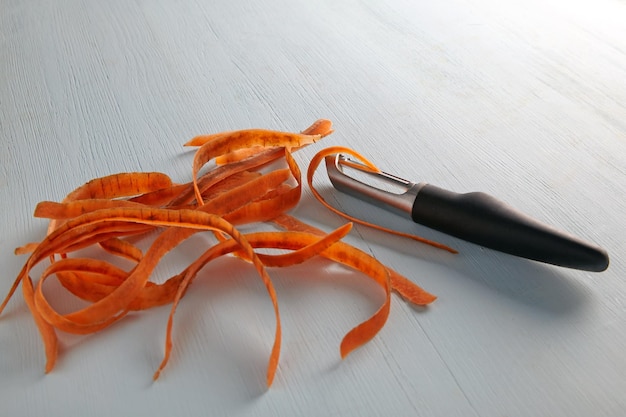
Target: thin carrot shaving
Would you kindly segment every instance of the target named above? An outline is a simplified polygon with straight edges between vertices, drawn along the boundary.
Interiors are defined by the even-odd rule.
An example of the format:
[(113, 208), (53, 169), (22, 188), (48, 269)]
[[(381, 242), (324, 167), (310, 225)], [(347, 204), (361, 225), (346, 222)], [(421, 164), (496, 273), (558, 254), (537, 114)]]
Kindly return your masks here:
[[(407, 301), (414, 304), (422, 306), (432, 303), (437, 297), (421, 288), (416, 284), (394, 270), (388, 267), (386, 267), (390, 277), (391, 286), (392, 290), (396, 292)], [(319, 236), (323, 236), (325, 232), (286, 214), (282, 214), (271, 221), (285, 230), (304, 232)], [(344, 246), (349, 247), (350, 246), (342, 242), (337, 242), (337, 246)]]
[(99, 244), (104, 250), (110, 253), (133, 261), (138, 262), (142, 259), (143, 255), (142, 251), (134, 245), (128, 241), (113, 237), (113, 238), (108, 239), (100, 241)]
[(217, 165), (223, 165), (243, 160), (247, 158), (255, 155), (265, 147), (262, 146), (252, 146), (254, 147), (236, 150), (232, 152), (216, 157), (215, 161)]
[[(384, 301), (372, 316), (349, 331), (340, 343), (340, 355), (344, 357), (373, 338), (384, 325), (389, 315), (392, 290), (411, 303), (425, 306), (437, 298), (366, 253), (341, 241), (351, 230), (353, 223), (347, 223), (328, 234), (285, 213), (300, 202), (302, 190), (302, 173), (291, 152), (316, 142), (333, 132), (331, 121), (321, 119), (300, 133), (254, 129), (226, 132), (195, 137), (184, 145), (198, 147), (193, 160), (191, 181), (174, 185), (167, 175), (156, 172), (121, 173), (94, 179), (72, 191), (61, 202), (43, 201), (36, 206), (34, 216), (49, 219), (47, 234), (40, 242), (26, 244), (16, 249), (14, 253), (29, 256), (0, 307), (0, 315), (21, 284), (23, 297), (40, 333), (46, 357), (45, 371), (49, 372), (54, 368), (59, 352), (59, 332), (85, 334), (98, 332), (125, 318), (130, 312), (147, 310), (161, 305), (171, 305), (166, 330), (164, 357), (153, 377), (159, 378), (172, 353), (174, 314), (180, 302), (201, 270), (213, 260), (231, 254), (253, 265), (265, 286), (276, 318), (274, 340), (268, 360), (266, 382), (271, 385), (277, 372), (282, 335), (277, 295), (267, 269), (295, 265), (319, 255), (361, 272), (373, 280), (383, 291)], [(151, 280), (155, 269), (163, 257), (193, 235), (207, 232), (216, 239), (202, 254), (179, 273), (160, 283)], [(46, 281), (55, 278), (72, 295), (85, 301), (87, 305), (68, 313), (60, 313), (46, 294)], [(317, 154), (308, 169), (307, 180), (312, 191), (324, 205), (334, 211), (311, 185), (315, 169), (325, 155), (338, 152), (348, 153), (363, 161), (371, 170), (378, 170), (375, 166), (352, 150), (335, 146)], [(238, 226), (270, 221), (285, 230), (241, 233)], [(31, 272), (46, 259), (50, 261), (36, 281), (31, 276)], [(144, 253), (137, 242), (146, 236), (153, 238)], [(448, 247), (416, 237), (411, 238), (451, 251)], [(284, 167), (273, 168), (268, 164), (281, 160)], [(283, 251), (279, 253), (260, 253), (258, 249)], [(86, 248), (93, 257), (85, 257), (82, 253)], [(99, 252), (111, 260), (99, 259)], [(116, 265), (123, 258), (126, 267)], [(212, 159), (217, 165), (207, 166)]]
[[(241, 149), (216, 157), (215, 160), (216, 164), (221, 165), (239, 161), (255, 155), (264, 148), (261, 146), (252, 146), (254, 147)], [(311, 135), (319, 135), (322, 137), (329, 135), (333, 132), (330, 121), (326, 120), (318, 120), (308, 128), (301, 132), (302, 134)], [(200, 142), (199, 138), (197, 142)]]
[(126, 200), (118, 200), (98, 199), (79, 200), (60, 203), (49, 201), (43, 201), (38, 203), (35, 209), (34, 217), (53, 219), (70, 219), (86, 213), (98, 210), (122, 207), (135, 207), (139, 208), (146, 207), (142, 204)]
[(22, 255), (30, 253), (35, 250), (35, 248), (40, 244), (37, 242), (31, 242), (22, 246), (15, 248), (14, 253), (16, 255)]
[[(281, 148), (271, 148), (265, 150), (254, 156), (241, 161), (235, 162), (226, 166), (220, 166), (207, 172), (198, 178), (196, 182), (196, 186), (202, 194), (205, 194), (211, 189), (224, 180), (231, 176), (242, 172), (259, 169), (266, 165), (283, 157), (285, 151)], [(193, 202), (195, 197), (195, 193), (194, 182), (186, 183), (178, 196), (174, 197), (171, 202), (166, 205), (169, 207), (176, 207)]]
[[(135, 172), (133, 173), (120, 173), (94, 179), (77, 188), (68, 194), (62, 202), (64, 203), (79, 200), (102, 199), (112, 199), (124, 197), (134, 196), (168, 188), (172, 186), (171, 179), (165, 174), (154, 172)], [(56, 228), (60, 222), (54, 220), (49, 223), (48, 233)]]
[(300, 133), (307, 135), (319, 135), (323, 137), (327, 136), (333, 133), (332, 124), (331, 120), (325, 119), (319, 119), (307, 128)]
[(206, 142), (197, 151), (194, 157), (192, 175), (196, 200), (199, 205), (204, 204), (200, 190), (197, 183), (197, 179), (198, 173), (203, 166), (212, 159), (223, 154), (232, 152), (243, 148), (247, 148), (255, 145), (267, 148), (282, 147), (289, 149), (314, 143), (321, 139), (321, 135), (307, 135), (258, 129), (253, 129), (234, 132), (226, 134), (211, 135), (205, 138)]
[(98, 198), (113, 199), (113, 198), (133, 196), (167, 188), (172, 186), (171, 180), (167, 175), (157, 172), (150, 172), (148, 173), (138, 172), (132, 173), (120, 173), (94, 179), (79, 187), (67, 195), (64, 201), (80, 200)]

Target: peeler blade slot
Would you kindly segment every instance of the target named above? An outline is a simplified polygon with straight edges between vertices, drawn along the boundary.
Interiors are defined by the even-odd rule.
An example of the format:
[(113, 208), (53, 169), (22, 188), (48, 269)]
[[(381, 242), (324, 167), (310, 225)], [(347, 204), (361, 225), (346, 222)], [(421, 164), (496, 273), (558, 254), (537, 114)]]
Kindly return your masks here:
[[(416, 184), (391, 174), (382, 171), (376, 172), (357, 161), (353, 160), (342, 154), (328, 155), (325, 159), (328, 175), (331, 182), (336, 189), (357, 198), (368, 202), (406, 217), (410, 217), (413, 205), (421, 184)], [(382, 188), (374, 186), (353, 177), (344, 172), (344, 168), (355, 170), (362, 177), (371, 178), (381, 183), (388, 183), (401, 191), (399, 192), (392, 192)]]

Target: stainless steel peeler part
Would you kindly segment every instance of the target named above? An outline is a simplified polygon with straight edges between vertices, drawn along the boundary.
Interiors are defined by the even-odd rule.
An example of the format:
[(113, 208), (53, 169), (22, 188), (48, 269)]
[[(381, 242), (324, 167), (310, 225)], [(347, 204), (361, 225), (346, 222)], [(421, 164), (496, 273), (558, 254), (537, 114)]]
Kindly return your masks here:
[[(411, 219), (411, 215), (414, 203), (419, 191), (427, 183), (415, 183), (401, 178), (385, 172), (374, 172), (361, 163), (351, 159), (344, 154), (328, 155), (325, 160), (328, 176), (331, 182), (336, 189), (359, 199), (366, 201), (384, 209), (389, 210), (404, 217)], [(344, 166), (348, 166), (364, 174), (389, 183), (404, 190), (401, 194), (387, 191), (362, 182), (348, 175), (344, 171)]]

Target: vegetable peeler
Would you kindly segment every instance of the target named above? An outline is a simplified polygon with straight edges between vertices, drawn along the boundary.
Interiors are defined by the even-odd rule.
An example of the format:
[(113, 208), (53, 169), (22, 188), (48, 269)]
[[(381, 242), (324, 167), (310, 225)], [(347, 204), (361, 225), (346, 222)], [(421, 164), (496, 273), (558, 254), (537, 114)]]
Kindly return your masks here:
[[(516, 256), (549, 264), (575, 269), (598, 272), (606, 270), (609, 264), (609, 258), (606, 250), (594, 244), (543, 223), (519, 211), (507, 204), (483, 192), (458, 193), (446, 190), (424, 182), (415, 183), (381, 171), (376, 172), (343, 154), (336, 154), (325, 157), (326, 168), (330, 181), (337, 190), (409, 218), (414, 222), (478, 245)], [(393, 192), (367, 184), (343, 172), (346, 167), (353, 169), (378, 182), (387, 183), (403, 192)]]

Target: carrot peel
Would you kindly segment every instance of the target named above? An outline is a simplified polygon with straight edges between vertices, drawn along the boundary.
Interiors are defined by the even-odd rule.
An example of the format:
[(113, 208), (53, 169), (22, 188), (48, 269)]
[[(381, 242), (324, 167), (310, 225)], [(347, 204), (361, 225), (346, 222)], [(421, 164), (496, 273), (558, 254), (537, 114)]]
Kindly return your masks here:
[[(275, 319), (274, 338), (267, 364), (266, 383), (269, 387), (275, 379), (281, 351), (282, 331), (278, 297), (267, 268), (287, 267), (321, 256), (363, 273), (382, 289), (383, 299), (379, 308), (367, 319), (350, 330), (340, 342), (340, 354), (342, 358), (375, 337), (388, 319), (393, 291), (407, 301), (419, 305), (430, 304), (436, 297), (366, 253), (341, 241), (353, 229), (350, 221), (327, 234), (285, 213), (299, 203), (302, 191), (302, 173), (292, 153), (319, 140), (333, 132), (331, 121), (320, 119), (299, 133), (252, 129), (197, 136), (184, 145), (196, 147), (190, 182), (175, 185), (165, 173), (120, 173), (94, 179), (75, 189), (59, 202), (43, 201), (37, 205), (34, 216), (49, 219), (48, 231), (40, 242), (25, 244), (14, 252), (29, 255), (0, 307), (0, 315), (21, 283), (23, 297), (40, 333), (46, 356), (45, 372), (49, 372), (54, 368), (59, 352), (59, 332), (81, 334), (98, 332), (122, 320), (132, 311), (145, 311), (157, 306), (171, 305), (166, 328), (164, 356), (153, 376), (155, 380), (161, 375), (171, 356), (173, 348), (173, 324), (177, 308), (201, 269), (220, 256), (233, 255), (253, 265), (264, 285), (271, 302)], [(150, 280), (163, 257), (193, 235), (204, 231), (217, 240), (182, 271), (160, 283)], [(67, 314), (59, 312), (45, 290), (45, 282), (55, 277), (67, 291), (85, 302), (85, 306)], [(312, 187), (313, 173), (325, 154), (340, 152), (349, 153), (363, 161), (371, 170), (378, 170), (372, 163), (348, 148), (334, 147), (317, 154), (307, 169), (307, 181), (314, 195), (320, 199), (319, 193)], [(242, 232), (239, 226), (256, 224), (269, 221), (283, 230)], [(36, 281), (31, 278), (32, 270), (47, 259), (51, 260)], [(136, 243), (147, 235), (154, 238), (145, 251)], [(261, 248), (284, 250), (288, 253), (260, 253)], [(279, 161), (284, 167), (268, 169), (268, 163)], [(203, 173), (212, 159), (218, 165)], [(103, 259), (90, 255), (94, 251), (108, 258)], [(89, 250), (90, 257), (82, 256), (85, 249)], [(435, 243), (418, 238), (428, 244)]]

